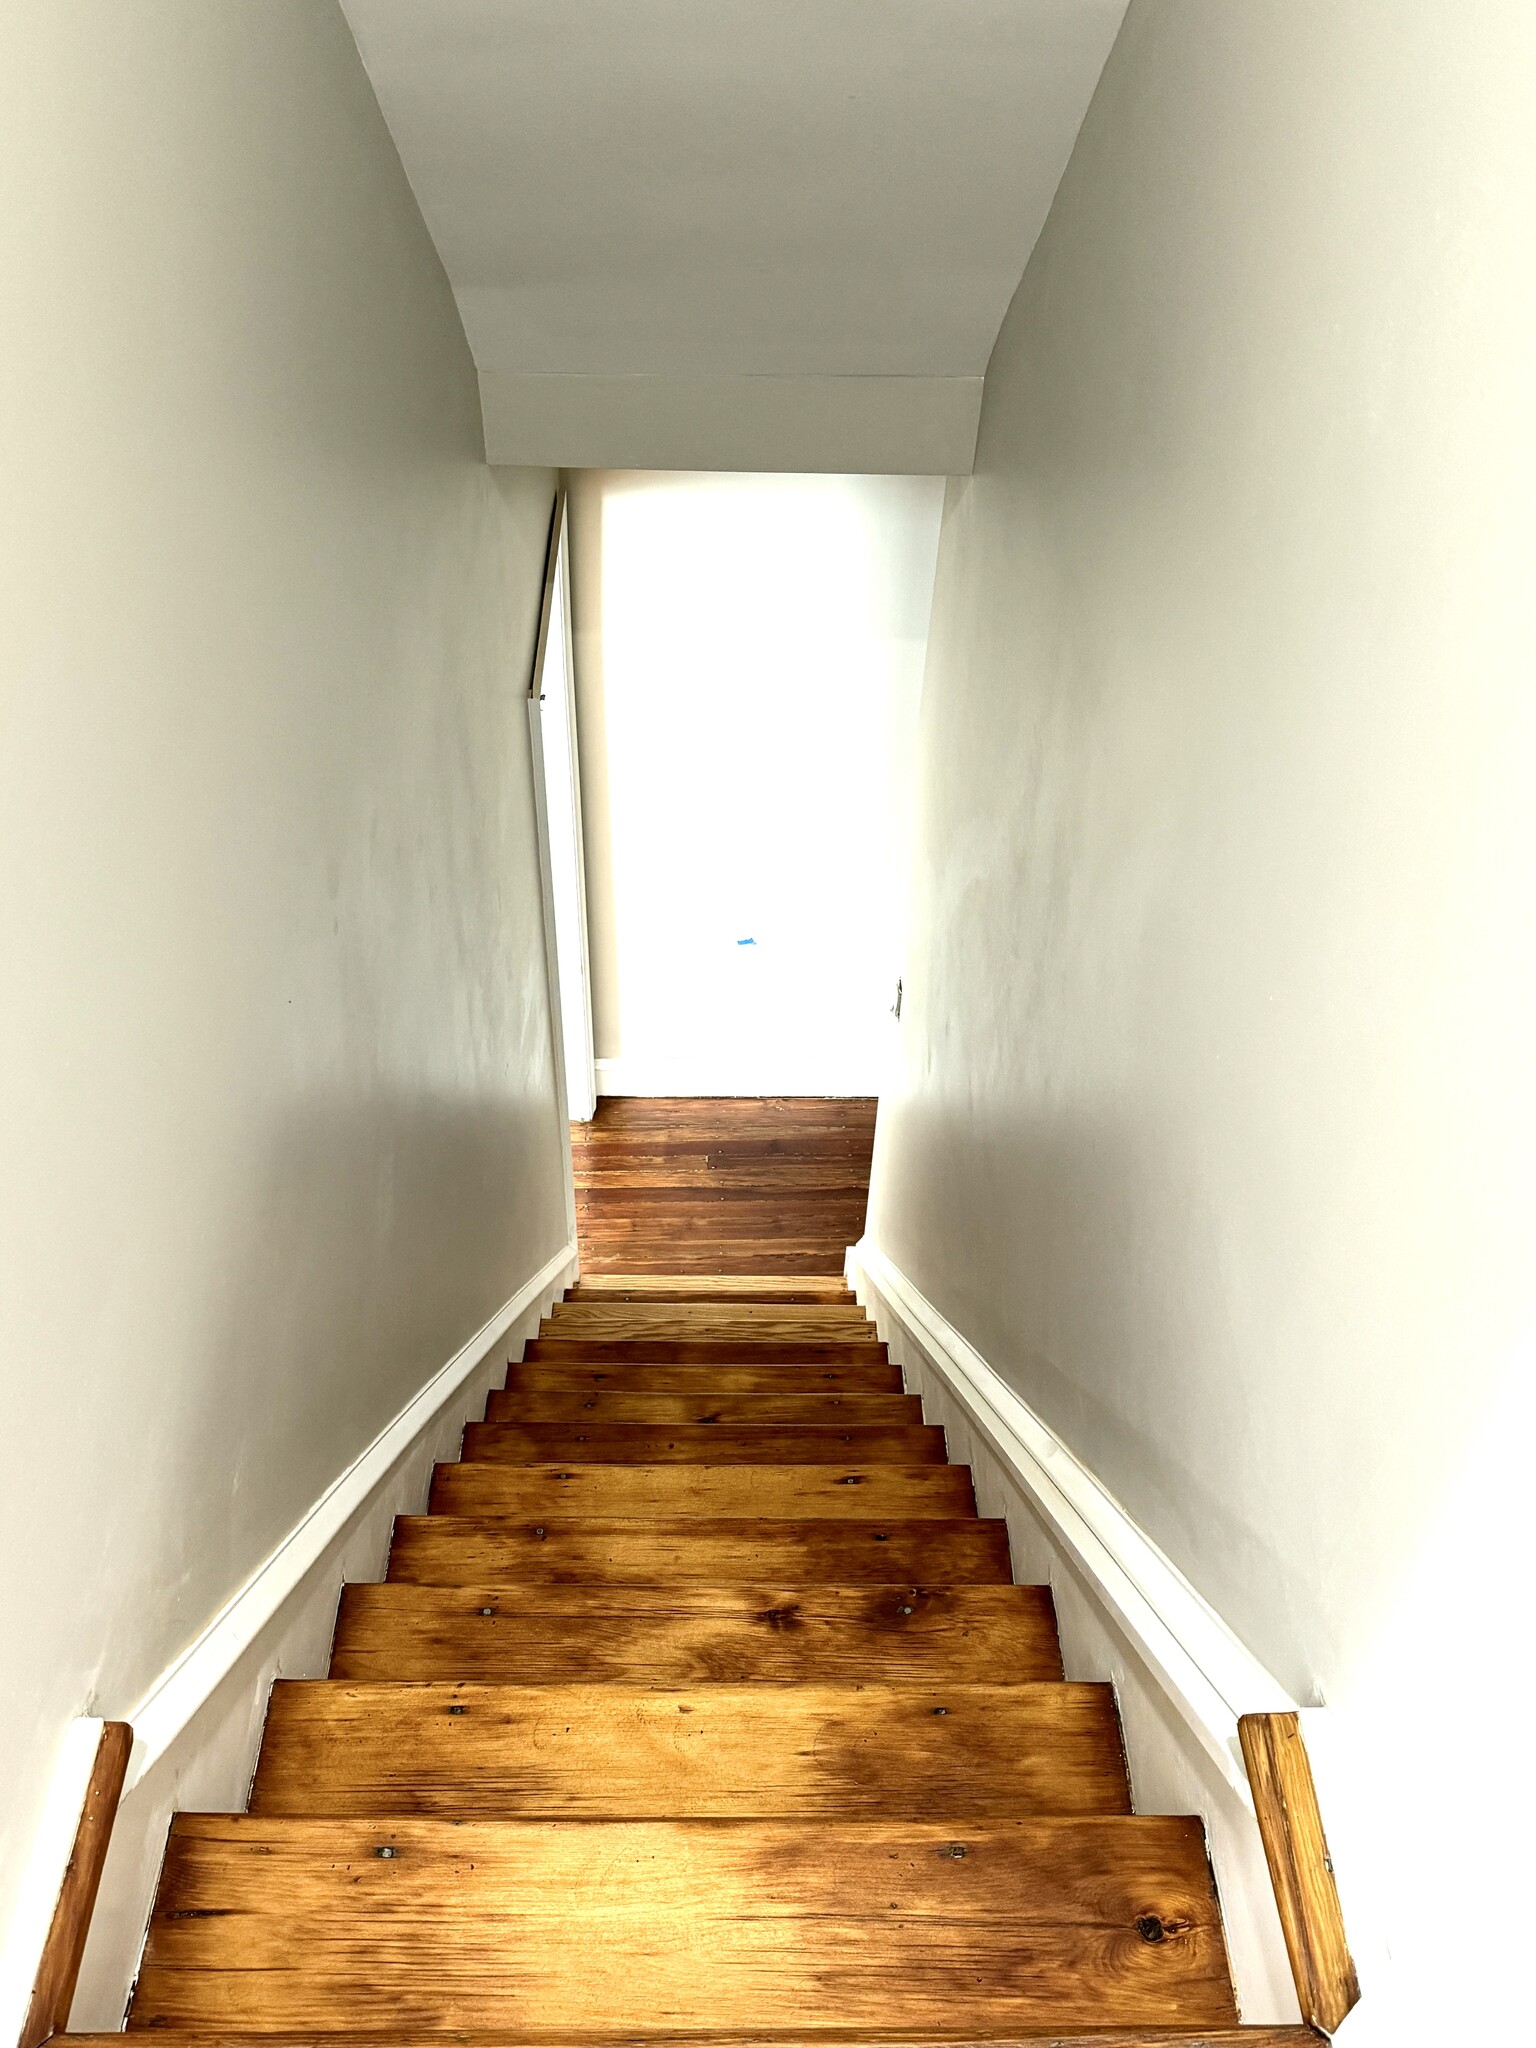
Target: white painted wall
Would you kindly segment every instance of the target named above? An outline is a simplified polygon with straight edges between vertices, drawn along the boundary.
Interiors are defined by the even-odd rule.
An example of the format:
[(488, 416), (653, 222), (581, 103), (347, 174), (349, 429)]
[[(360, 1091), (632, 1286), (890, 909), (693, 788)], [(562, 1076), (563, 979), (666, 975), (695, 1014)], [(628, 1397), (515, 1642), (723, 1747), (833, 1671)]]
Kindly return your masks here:
[(605, 473), (579, 475), (571, 485), (573, 606), (599, 1093), (874, 1093), (894, 1034), (889, 1013), (898, 968), (911, 735), (921, 677), (943, 484), (932, 479)]
[(484, 469), (475, 378), (450, 294), (339, 10), (327, 0), (209, 7), (200, 0), (16, 0), (0, 21), (0, 399), (6, 455), (0, 547), (0, 1129), (4, 1130), (0, 1368), (0, 1929), (8, 1923), (63, 1731), (73, 1715), (129, 1711), (366, 1444), (565, 1241), (561, 1118), (554, 1092), (524, 704), (553, 478)]
[[(1332, 1708), (1324, 1797), (1369, 1998), (1349, 2027), (1361, 2040), (1504, 2039), (1518, 2011), (1530, 1794), (1505, 1745), (1522, 1712), (1534, 1316), (1536, 737), (1532, 617), (1536, 16), (1513, 0), (1465, 8), (1440, 0), (1135, 0), (990, 366), (975, 476), (949, 487), (920, 734), (921, 799), (901, 1085), (884, 1100), (870, 1215), (873, 1238), (1086, 1462), (1290, 1692)], [(1425, 1902), (1475, 1899), (1455, 1937)]]

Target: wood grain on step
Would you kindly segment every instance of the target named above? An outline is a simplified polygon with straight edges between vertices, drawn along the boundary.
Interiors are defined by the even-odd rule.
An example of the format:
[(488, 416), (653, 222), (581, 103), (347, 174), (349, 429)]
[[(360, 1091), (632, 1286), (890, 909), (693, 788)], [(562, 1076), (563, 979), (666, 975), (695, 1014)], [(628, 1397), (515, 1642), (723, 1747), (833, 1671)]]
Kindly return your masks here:
[(593, 1121), (571, 1127), (573, 1164), (583, 1277), (648, 1269), (665, 1276), (818, 1275), (840, 1282), (846, 1246), (862, 1234), (875, 1120), (874, 1101), (622, 1100), (604, 1098)]
[(431, 1485), (429, 1512), (454, 1515), (569, 1516), (589, 1513), (630, 1517), (822, 1517), (864, 1520), (877, 1516), (952, 1519), (976, 1512), (969, 1468), (957, 1466), (825, 1465), (509, 1465), (461, 1462), (437, 1465)]
[(916, 1395), (872, 1394), (706, 1394), (618, 1391), (509, 1392), (497, 1389), (487, 1397), (487, 1421), (505, 1424), (560, 1423), (635, 1423), (666, 1426), (825, 1427), (921, 1427), (922, 1403)]
[[(1053, 2033), (992, 2033), (977, 2029), (948, 2033), (933, 2028), (918, 2035), (881, 2031), (878, 2048), (1323, 2048), (1322, 2038), (1309, 2027), (1253, 2025), (1175, 2030), (1139, 2027), (1131, 2031), (1074, 2031), (1069, 2040)], [(816, 2032), (711, 2034), (693, 2031), (683, 2035), (649, 2032), (635, 2040), (645, 2048), (869, 2048), (870, 2035), (827, 2028)], [(454, 2048), (588, 2048), (567, 2032), (552, 2035), (537, 2028), (493, 2033), (455, 2030), (450, 2037)], [(218, 2027), (189, 2029), (167, 2026), (156, 2029), (161, 2048), (249, 2048), (251, 2034)], [(443, 2033), (389, 2029), (386, 2048), (444, 2048)], [(63, 2048), (122, 2048), (122, 2033), (94, 2034), (68, 2032), (55, 2036)], [(262, 2048), (327, 2048), (316, 2041), (313, 2029), (301, 2033), (261, 2032)], [(385, 2048), (376, 2036), (370, 2048)]]
[(1232, 2023), (1236, 2016), (1200, 1823), (1161, 1817), (871, 1821), (449, 1822), (431, 1819), (317, 1820), (182, 1814), (174, 1821), (130, 2020), (133, 2030), (159, 2025), (317, 2031), (528, 2028), (606, 2041), (664, 2030), (820, 2029), (1048, 2029)]
[(944, 1431), (936, 1427), (747, 1426), (718, 1424), (677, 1427), (584, 1421), (573, 1423), (470, 1423), (463, 1434), (462, 1456), (466, 1461), (540, 1464), (568, 1462), (649, 1464), (668, 1462), (705, 1464), (772, 1463), (795, 1465), (825, 1463), (921, 1465), (945, 1463)]
[(397, 1583), (349, 1585), (343, 1589), (330, 1668), (332, 1678), (423, 1680), (451, 1678), (674, 1684), (760, 1682), (806, 1684), (877, 1678), (883, 1683), (982, 1681), (1006, 1684), (1059, 1681), (1063, 1675), (1052, 1597), (1044, 1586), (690, 1586), (496, 1585), (453, 1587)]
[(584, 1389), (645, 1392), (672, 1392), (702, 1395), (737, 1393), (901, 1393), (904, 1387), (899, 1367), (880, 1361), (812, 1365), (752, 1364), (729, 1365), (603, 1362), (576, 1363), (534, 1360), (509, 1364), (505, 1385), (508, 1392)]
[(274, 1684), (249, 1806), (252, 1813), (289, 1816), (434, 1814), (460, 1818), (849, 1817), (1126, 1814), (1130, 1805), (1116, 1712), (1108, 1685), (1028, 1684), (708, 1686), (680, 1690), (606, 1683), (342, 1683), (322, 1680)]
[(600, 1582), (659, 1586), (682, 1580), (712, 1584), (775, 1582), (788, 1586), (889, 1583), (1006, 1584), (1011, 1580), (1006, 1524), (1000, 1520), (882, 1520), (703, 1518), (651, 1519), (548, 1517), (541, 1521), (431, 1514), (396, 1518), (388, 1569), (389, 1579), (434, 1584)]
[(541, 1321), (540, 1334), (547, 1337), (594, 1336), (605, 1340), (686, 1338), (745, 1338), (755, 1341), (864, 1342), (876, 1340), (875, 1326), (858, 1306), (699, 1302), (659, 1303), (576, 1302), (559, 1304)]
[(523, 1359), (556, 1362), (628, 1364), (633, 1367), (649, 1364), (842, 1364), (865, 1365), (886, 1361), (886, 1345), (865, 1338), (845, 1342), (739, 1338), (728, 1341), (699, 1338), (651, 1339), (557, 1338), (541, 1336), (527, 1341)]
[(836, 1277), (810, 1275), (669, 1276), (649, 1274), (585, 1276), (566, 1291), (566, 1299), (576, 1301), (736, 1301), (767, 1300), (781, 1303), (854, 1302), (854, 1294)]

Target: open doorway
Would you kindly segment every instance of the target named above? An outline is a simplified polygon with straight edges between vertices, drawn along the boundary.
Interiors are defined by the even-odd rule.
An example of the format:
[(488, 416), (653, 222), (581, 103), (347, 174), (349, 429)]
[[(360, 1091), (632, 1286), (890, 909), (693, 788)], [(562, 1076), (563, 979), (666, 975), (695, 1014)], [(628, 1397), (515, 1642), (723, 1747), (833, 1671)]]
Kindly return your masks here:
[(901, 965), (909, 789), (944, 481), (925, 477), (578, 471), (569, 478), (574, 656), (582, 770), (597, 1092), (603, 1096), (877, 1096), (894, 1057), (896, 987)]
[[(573, 1131), (574, 1203), (584, 1271), (834, 1275), (864, 1224), (877, 1099), (896, 1071), (910, 782), (943, 493), (939, 478), (591, 472), (571, 474), (558, 522), (540, 718)], [(574, 855), (585, 863), (578, 891), (558, 883)]]

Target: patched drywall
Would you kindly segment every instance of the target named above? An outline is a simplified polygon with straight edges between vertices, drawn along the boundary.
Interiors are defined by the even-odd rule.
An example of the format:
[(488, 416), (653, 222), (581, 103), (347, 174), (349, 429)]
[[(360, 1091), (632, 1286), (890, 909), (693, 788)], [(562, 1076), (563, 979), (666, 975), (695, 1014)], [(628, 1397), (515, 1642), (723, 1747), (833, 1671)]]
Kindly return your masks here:
[(4, 223), (3, 739), (0, 743), (0, 1127), (5, 1130), (0, 1635), (0, 1925), (6, 1920), (63, 1728), (76, 1713), (123, 1714), (404, 1402), (566, 1241), (524, 699), (554, 478), (484, 468), (475, 375), (451, 296), (340, 12), (328, 0), (278, 5), (17, 0), (0, 23), (0, 214)]

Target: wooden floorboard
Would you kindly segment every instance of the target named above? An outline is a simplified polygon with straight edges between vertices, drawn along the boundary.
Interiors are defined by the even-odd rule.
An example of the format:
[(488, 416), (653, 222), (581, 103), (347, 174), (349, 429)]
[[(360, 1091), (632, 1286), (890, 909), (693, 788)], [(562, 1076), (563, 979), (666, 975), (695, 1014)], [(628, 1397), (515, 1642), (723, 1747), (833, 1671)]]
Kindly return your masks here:
[(614, 1363), (634, 1367), (655, 1363), (717, 1365), (752, 1363), (771, 1365), (804, 1364), (866, 1364), (887, 1359), (887, 1346), (867, 1338), (804, 1341), (737, 1336), (728, 1340), (692, 1337), (610, 1339), (594, 1335), (570, 1338), (539, 1335), (525, 1343), (524, 1360), (530, 1362)]
[[(1159, 2027), (1080, 2032), (1065, 2040), (1053, 2029), (998, 2033), (976, 2028), (950, 2032), (931, 2029), (921, 2032), (881, 2030), (877, 2048), (1326, 2048), (1325, 2037), (1297, 2024), (1167, 2029)], [(693, 2030), (681, 2035), (648, 2030), (644, 2048), (868, 2048), (869, 2034), (828, 2027), (811, 2035), (801, 2030), (775, 2034), (762, 2030), (728, 2035)], [(371, 2031), (351, 2030), (344, 2038), (310, 2029), (297, 2033), (262, 2030), (261, 2048), (392, 2048), (444, 2048), (444, 2033), (389, 2028)], [(454, 2048), (587, 2048), (587, 2039), (523, 2029), (516, 2033), (455, 2029), (450, 2037)], [(157, 2038), (163, 2048), (248, 2048), (251, 2034), (213, 2025), (191, 2029), (157, 2025)], [(122, 2033), (68, 2033), (55, 2035), (62, 2048), (122, 2048)]]
[(562, 1302), (540, 1323), (541, 1337), (621, 1339), (703, 1338), (827, 1342), (876, 1341), (875, 1328), (857, 1305), (825, 1304), (795, 1305), (755, 1302), (624, 1303), (587, 1301)]
[(389, 1579), (434, 1584), (593, 1582), (663, 1585), (678, 1581), (712, 1584), (751, 1582), (796, 1585), (1009, 1583), (1011, 1576), (1006, 1524), (1001, 1520), (884, 1520), (681, 1518), (669, 1521), (599, 1517), (528, 1520), (439, 1514), (397, 1517), (388, 1567)]
[(465, 1461), (528, 1464), (565, 1463), (809, 1464), (824, 1463), (919, 1465), (946, 1463), (944, 1431), (939, 1427), (735, 1426), (718, 1424), (679, 1428), (631, 1422), (534, 1423), (501, 1424), (489, 1422), (466, 1425), (461, 1454)]
[(599, 1515), (640, 1518), (719, 1517), (868, 1519), (881, 1516), (949, 1520), (976, 1512), (968, 1466), (815, 1465), (522, 1465), (462, 1462), (436, 1466), (431, 1486), (429, 1512), (449, 1515), (529, 1517)]
[(938, 1813), (979, 1817), (1130, 1813), (1130, 1801), (1113, 1698), (1108, 1685), (710, 1685), (685, 1689), (598, 1683), (345, 1683), (283, 1680), (274, 1685), (249, 1810), (267, 1815), (458, 1815), (466, 1818), (895, 1817)]
[(1159, 1817), (862, 1821), (501, 1821), (270, 1819), (261, 1816), (181, 1815), (174, 1821), (129, 2026), (206, 2025), (266, 2030), (535, 2029), (601, 2041), (663, 2029), (856, 2028), (874, 2030), (1222, 2024), (1237, 2018), (1199, 1822)]
[(604, 1362), (591, 1360), (583, 1350), (576, 1360), (535, 1358), (510, 1365), (506, 1380), (507, 1392), (590, 1391), (675, 1393), (708, 1396), (716, 1394), (839, 1393), (900, 1394), (904, 1383), (899, 1366), (878, 1360), (798, 1365), (772, 1361), (761, 1364), (689, 1364), (668, 1358), (637, 1364), (621, 1357)]
[(571, 1127), (582, 1274), (659, 1272), (668, 1275), (840, 1275), (847, 1247), (863, 1234), (876, 1105), (872, 1098), (602, 1098), (593, 1121)]
[(421, 1585), (397, 1583), (349, 1585), (343, 1590), (331, 1663), (332, 1678), (421, 1680), (469, 1678), (557, 1682), (799, 1684), (878, 1678), (880, 1682), (1046, 1683), (1063, 1677), (1052, 1597), (1047, 1587), (1002, 1585), (590, 1585)]
[(797, 1275), (696, 1276), (615, 1274), (584, 1277), (567, 1290), (567, 1298), (574, 1301), (746, 1301), (762, 1299), (793, 1305), (827, 1302), (851, 1303), (855, 1297), (837, 1277)]
[(923, 1424), (921, 1400), (916, 1395), (840, 1393), (725, 1393), (713, 1389), (703, 1393), (587, 1390), (509, 1392), (493, 1389), (487, 1400), (487, 1422), (507, 1424), (579, 1423), (765, 1427), (915, 1427)]

